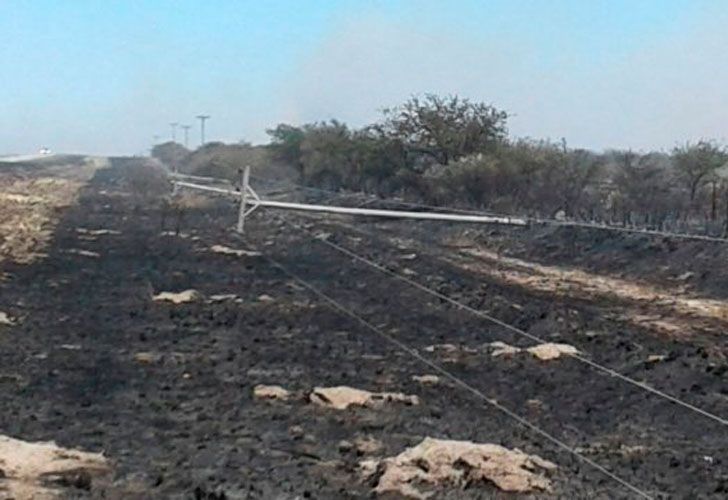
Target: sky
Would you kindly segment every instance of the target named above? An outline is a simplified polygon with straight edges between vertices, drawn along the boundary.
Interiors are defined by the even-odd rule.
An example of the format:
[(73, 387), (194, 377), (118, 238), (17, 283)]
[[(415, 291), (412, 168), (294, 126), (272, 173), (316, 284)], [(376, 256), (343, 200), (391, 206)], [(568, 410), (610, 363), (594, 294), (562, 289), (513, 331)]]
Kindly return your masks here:
[(511, 136), (568, 141), (569, 146), (595, 149), (668, 150), (677, 145), (703, 138), (725, 141), (728, 136), (728, 0), (359, 0), (214, 0), (0, 0), (0, 155), (30, 153), (44, 146), (58, 152), (100, 154), (144, 154), (154, 142), (171, 139), (171, 122), (190, 124), (190, 148), (200, 145), (198, 114), (212, 115), (207, 125), (207, 140), (267, 142), (266, 130), (281, 122), (297, 124), (338, 118), (357, 128), (378, 119), (382, 110), (424, 93), (455, 94), (508, 111)]

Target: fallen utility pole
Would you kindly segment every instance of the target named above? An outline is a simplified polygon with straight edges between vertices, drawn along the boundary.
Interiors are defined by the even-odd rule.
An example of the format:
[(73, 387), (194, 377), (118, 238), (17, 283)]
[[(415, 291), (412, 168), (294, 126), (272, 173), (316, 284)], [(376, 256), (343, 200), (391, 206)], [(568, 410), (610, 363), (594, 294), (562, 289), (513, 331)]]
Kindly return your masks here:
[(185, 179), (217, 183), (226, 184), (230, 185), (231, 183), (228, 179), (206, 176), (200, 176), (175, 172), (170, 172), (167, 174), (171, 177), (179, 179)]
[(241, 186), (237, 190), (199, 184), (183, 181), (173, 181), (174, 189), (185, 188), (220, 194), (240, 198), (240, 205), (237, 228), (238, 232), (244, 232), (244, 219), (259, 207), (312, 212), (393, 218), (479, 223), (498, 224), (524, 226), (528, 224), (526, 220), (521, 218), (501, 217), (433, 212), (423, 212), (346, 207), (286, 202), (261, 199), (255, 191), (249, 186), (249, 167), (245, 167), (241, 174)]

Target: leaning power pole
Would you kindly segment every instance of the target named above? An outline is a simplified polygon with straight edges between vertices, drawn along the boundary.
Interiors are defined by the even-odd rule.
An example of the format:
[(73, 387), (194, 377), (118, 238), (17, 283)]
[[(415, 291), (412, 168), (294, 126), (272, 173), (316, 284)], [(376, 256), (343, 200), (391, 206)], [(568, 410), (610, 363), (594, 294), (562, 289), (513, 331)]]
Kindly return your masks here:
[(189, 130), (191, 127), (191, 125), (180, 125), (181, 127), (184, 131), (184, 144), (185, 148), (188, 148), (188, 136)]
[(198, 115), (196, 118), (200, 120), (201, 124), (201, 146), (204, 146), (205, 142), (205, 121), (210, 118), (210, 115)]
[(178, 125), (178, 122), (172, 122), (170, 124), (172, 135), (172, 141), (175, 142), (176, 142), (176, 129)]

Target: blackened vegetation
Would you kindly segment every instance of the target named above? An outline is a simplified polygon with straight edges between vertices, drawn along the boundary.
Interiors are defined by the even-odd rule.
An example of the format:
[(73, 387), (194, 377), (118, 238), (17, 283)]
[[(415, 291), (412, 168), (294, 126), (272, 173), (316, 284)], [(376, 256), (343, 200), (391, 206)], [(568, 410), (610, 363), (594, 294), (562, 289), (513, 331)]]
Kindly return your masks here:
[[(0, 335), (0, 365), (4, 375), (0, 397), (0, 432), (30, 440), (55, 440), (61, 445), (105, 452), (116, 468), (114, 481), (102, 491), (79, 481), (71, 498), (367, 498), (372, 486), (357, 479), (358, 453), (339, 446), (339, 442), (369, 435), (384, 443), (383, 456), (393, 456), (427, 436), (502, 444), (542, 456), (560, 466), (553, 475), (554, 495), (566, 498), (629, 498), (613, 482), (450, 385), (423, 386), (411, 378), (428, 370), (329, 308), (261, 258), (227, 256), (205, 251), (215, 243), (240, 248), (246, 245), (229, 231), (236, 215), (223, 200), (219, 212), (191, 208), (177, 237), (160, 234), (160, 192), (148, 192), (146, 200), (118, 194), (136, 184), (130, 178), (141, 170), (117, 167), (101, 171), (59, 226), (48, 258), (31, 266), (6, 269), (13, 277), (0, 285), (1, 307), (22, 321)], [(455, 374), (631, 482), (679, 498), (722, 498), (728, 485), (727, 436), (726, 430), (568, 359), (547, 365), (527, 356), (495, 361), (479, 347), (492, 340), (519, 341), (464, 312), (428, 300), (415, 290), (387, 279), (266, 216), (252, 217), (246, 237), (268, 255), (397, 338), (440, 362)], [(423, 283), (522, 327), (549, 333), (550, 339), (579, 345), (598, 361), (665, 389), (711, 411), (726, 414), (725, 341), (714, 337), (712, 350), (659, 337), (603, 318), (596, 304), (574, 304), (498, 284), (445, 264), (436, 249), (405, 263)], [(267, 402), (252, 399), (254, 385), (277, 384), (301, 393), (317, 386), (349, 385), (369, 390), (395, 390), (420, 396), (421, 405), (332, 411), (301, 401)], [(336, 227), (334, 232), (324, 221), (318, 223), (337, 242), (380, 261), (399, 262), (398, 255), (413, 252)], [(235, 293), (241, 300), (170, 305), (151, 301), (152, 293), (191, 289), (206, 295)], [(465, 491), (437, 491), (438, 498), (498, 498), (502, 493), (490, 485), (472, 485)], [(424, 348), (441, 342), (473, 348), (450, 363)], [(388, 221), (377, 227), (417, 238), (432, 232), (424, 225)], [(80, 240), (76, 227), (113, 229), (121, 233)], [(102, 254), (97, 260), (62, 252), (66, 248), (82, 248)], [(650, 352), (670, 355), (658, 365), (644, 363)], [(155, 353), (141, 363), (136, 353)]]

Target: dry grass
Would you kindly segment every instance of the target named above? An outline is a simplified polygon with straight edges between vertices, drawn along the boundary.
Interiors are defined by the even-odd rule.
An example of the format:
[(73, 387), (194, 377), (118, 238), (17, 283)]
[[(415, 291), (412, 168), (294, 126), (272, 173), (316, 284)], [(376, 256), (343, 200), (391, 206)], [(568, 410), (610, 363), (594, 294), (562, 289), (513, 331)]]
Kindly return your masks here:
[(26, 177), (13, 176), (0, 172), (0, 264), (7, 261), (24, 264), (30, 263), (44, 255), (43, 251), (47, 247), (55, 227), (62, 214), (62, 210), (76, 203), (80, 190), (98, 168), (105, 164), (100, 160), (91, 160), (83, 166), (70, 168), (66, 171), (55, 171), (43, 170), (32, 176)]
[(168, 202), (172, 208), (192, 210), (206, 210), (211, 208), (216, 204), (216, 200), (211, 197), (196, 193), (192, 193), (187, 190), (176, 195), (172, 196)]
[(448, 260), (471, 272), (487, 275), (499, 281), (559, 297), (570, 297), (593, 300), (597, 302), (623, 301), (632, 304), (631, 309), (622, 314), (622, 318), (632, 323), (675, 337), (689, 337), (697, 327), (708, 330), (716, 325), (728, 323), (728, 301), (693, 296), (677, 287), (666, 289), (647, 283), (593, 273), (573, 268), (544, 265), (515, 258), (506, 257), (485, 248), (461, 248), (461, 254), (477, 258), (476, 263), (452, 255)]

